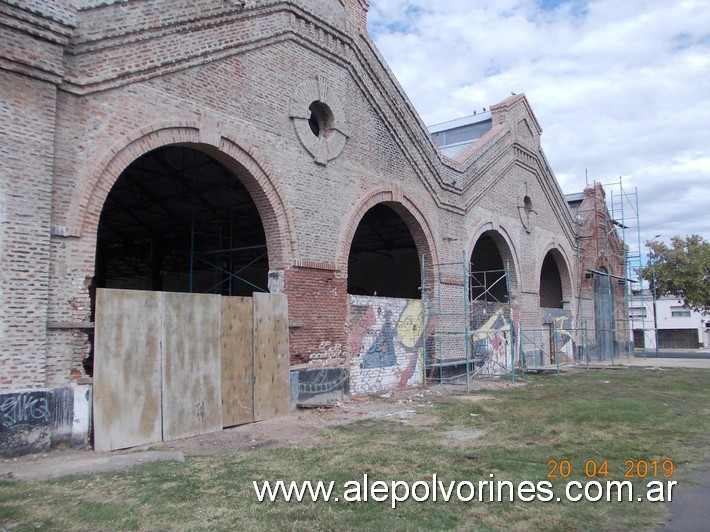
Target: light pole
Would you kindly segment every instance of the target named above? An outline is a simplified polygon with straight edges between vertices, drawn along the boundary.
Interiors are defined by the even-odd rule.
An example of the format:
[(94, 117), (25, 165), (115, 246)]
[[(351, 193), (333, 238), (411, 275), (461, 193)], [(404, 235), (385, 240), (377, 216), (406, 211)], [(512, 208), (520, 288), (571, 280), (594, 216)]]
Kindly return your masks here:
[[(650, 251), (649, 257), (651, 262), (652, 274), (652, 296), (654, 332), (655, 338), (655, 350), (656, 358), (659, 358), (658, 336), (657, 309), (656, 285), (655, 268), (655, 253), (652, 247)], [(658, 238), (662, 235), (655, 235), (654, 239)]]

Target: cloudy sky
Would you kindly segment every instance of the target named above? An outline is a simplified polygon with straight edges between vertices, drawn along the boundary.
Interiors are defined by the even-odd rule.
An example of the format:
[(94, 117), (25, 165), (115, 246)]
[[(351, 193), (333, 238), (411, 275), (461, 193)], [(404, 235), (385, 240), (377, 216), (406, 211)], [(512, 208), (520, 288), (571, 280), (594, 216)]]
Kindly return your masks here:
[(619, 179), (634, 206), (638, 196), (642, 242), (659, 234), (666, 242), (674, 235), (699, 234), (710, 241), (710, 0), (371, 0), (368, 25), (372, 37), (427, 126), (471, 114), (516, 93), (525, 93), (543, 129), (542, 146), (564, 193), (582, 191), (587, 180), (617, 184), (607, 188), (619, 194)]

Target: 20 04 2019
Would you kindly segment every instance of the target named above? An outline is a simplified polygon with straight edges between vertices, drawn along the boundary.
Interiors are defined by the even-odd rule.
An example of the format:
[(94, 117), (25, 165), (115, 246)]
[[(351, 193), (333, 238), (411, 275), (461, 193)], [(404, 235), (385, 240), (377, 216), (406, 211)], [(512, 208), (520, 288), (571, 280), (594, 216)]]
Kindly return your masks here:
[[(584, 476), (588, 478), (605, 477), (610, 475), (608, 460), (597, 460), (589, 459), (583, 462), (583, 466), (576, 470), (571, 460), (565, 459), (551, 459), (546, 463), (550, 469), (547, 474), (547, 478), (570, 478), (577, 470), (577, 477)], [(623, 466), (623, 478), (631, 479), (638, 478), (656, 478), (660, 477), (671, 478), (675, 469), (673, 461), (669, 459), (659, 460), (633, 459), (626, 459)]]

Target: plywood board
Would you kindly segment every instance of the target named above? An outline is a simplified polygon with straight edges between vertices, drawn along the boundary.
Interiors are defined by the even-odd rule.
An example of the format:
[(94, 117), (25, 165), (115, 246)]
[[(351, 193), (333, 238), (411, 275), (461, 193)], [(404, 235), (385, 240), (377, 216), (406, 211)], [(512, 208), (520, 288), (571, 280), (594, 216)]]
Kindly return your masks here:
[(95, 429), (95, 450), (102, 451), (117, 449), (161, 441), (161, 359), (160, 348), (162, 301), (160, 293), (122, 290), (98, 289), (97, 294), (95, 332), (93, 410)]
[(259, 421), (286, 414), (290, 409), (289, 349), (288, 344), (288, 316), (286, 295), (280, 294), (255, 293), (253, 298), (254, 310), (254, 420)]
[(163, 292), (164, 319), (163, 324), (163, 438), (166, 441), (222, 430), (221, 388), (220, 329), (221, 304), (219, 295), (173, 293)]
[(222, 394), (222, 409), (223, 423), (225, 427), (252, 422), (254, 420), (253, 403), (253, 306), (252, 298), (242, 297), (222, 297), (221, 334)]

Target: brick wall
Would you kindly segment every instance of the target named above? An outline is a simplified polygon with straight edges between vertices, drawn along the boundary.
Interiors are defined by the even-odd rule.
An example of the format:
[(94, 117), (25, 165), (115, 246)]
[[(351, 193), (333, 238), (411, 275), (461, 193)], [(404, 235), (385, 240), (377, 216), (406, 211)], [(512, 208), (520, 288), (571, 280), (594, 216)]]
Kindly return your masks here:
[[(459, 308), (462, 252), (469, 257), (477, 237), (487, 230), (497, 231), (509, 247), (520, 310), (530, 321), (543, 322), (537, 293), (544, 250), (557, 249), (574, 272), (574, 235), (568, 210), (539, 145), (540, 128), (524, 96), (512, 97), (493, 108), (494, 128), (464, 159), (453, 161), (440, 155), (411, 105), (364, 30), (367, 0), (249, 1), (243, 10), (238, 2), (178, 1), (166, 11), (164, 2), (149, 0), (102, 2), (87, 0), (74, 3), (77, 9), (54, 3), (59, 14), (38, 11), (31, 15), (50, 22), (55, 37), (43, 39), (33, 72), (16, 66), (30, 57), (25, 30), (0, 35), (4, 56), (15, 54), (14, 67), (0, 66), (2, 109), (8, 109), (2, 120), (4, 172), (0, 190), (2, 260), (2, 387), (65, 385), (83, 376), (82, 362), (89, 349), (87, 332), (79, 326), (90, 318), (89, 285), (94, 272), (97, 225), (105, 197), (123, 170), (146, 151), (176, 143), (199, 149), (218, 159), (244, 183), (258, 207), (266, 233), (272, 286), (289, 295), (291, 363), (322, 362), (341, 363), (349, 356), (347, 262), (351, 239), (364, 213), (376, 203), (385, 202), (402, 216), (426, 262), (426, 289), (440, 292), (445, 306)], [(316, 161), (298, 132), (297, 114), (307, 112), (314, 83), (332, 109), (342, 113), (337, 125), (347, 137), (341, 150), (326, 161)], [(538, 217), (526, 229), (520, 217), (521, 184), (526, 182)], [(571, 301), (577, 292), (569, 287)]]
[(50, 202), (54, 127), (55, 86), (49, 83), (5, 71), (0, 71), (0, 107), (2, 111), (0, 157), (2, 161), (2, 180), (0, 184), (0, 255), (3, 259), (0, 263), (0, 352), (0, 389), (13, 389), (44, 385), (49, 254)]
[(312, 267), (293, 267), (285, 271), (285, 292), (288, 296), (290, 334), (289, 343), (292, 363), (304, 363), (318, 361), (335, 364), (342, 363), (347, 356), (347, 340), (345, 328), (347, 312), (347, 279), (330, 269), (319, 269)]

